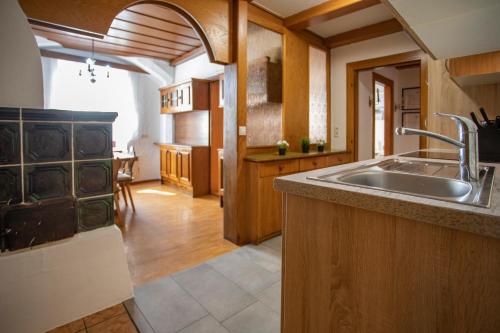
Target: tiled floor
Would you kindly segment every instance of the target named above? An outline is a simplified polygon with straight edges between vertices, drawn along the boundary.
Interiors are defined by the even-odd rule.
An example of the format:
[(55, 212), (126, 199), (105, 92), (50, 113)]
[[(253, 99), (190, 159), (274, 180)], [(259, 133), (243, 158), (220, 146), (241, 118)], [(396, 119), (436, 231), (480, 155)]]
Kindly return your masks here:
[(141, 333), (278, 333), (280, 329), (281, 255), (281, 237), (277, 237), (258, 246), (248, 245), (207, 261), (192, 268), (169, 275), (135, 288), (135, 298), (124, 303)]

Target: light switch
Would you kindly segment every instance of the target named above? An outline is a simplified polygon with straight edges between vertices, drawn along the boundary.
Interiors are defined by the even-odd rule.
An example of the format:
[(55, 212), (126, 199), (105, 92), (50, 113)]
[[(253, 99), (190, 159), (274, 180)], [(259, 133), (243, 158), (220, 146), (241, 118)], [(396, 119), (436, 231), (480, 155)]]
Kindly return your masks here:
[(336, 127), (334, 129), (334, 137), (337, 138), (339, 137), (339, 129), (340, 128)]
[(246, 126), (239, 126), (238, 131), (238, 135), (241, 136), (246, 136)]

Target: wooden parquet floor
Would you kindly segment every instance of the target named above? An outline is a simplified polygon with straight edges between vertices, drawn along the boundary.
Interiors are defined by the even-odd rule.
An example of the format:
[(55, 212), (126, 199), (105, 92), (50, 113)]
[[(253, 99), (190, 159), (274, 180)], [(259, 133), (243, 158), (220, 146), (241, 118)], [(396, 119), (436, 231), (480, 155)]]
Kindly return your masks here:
[(169, 185), (161, 185), (159, 181), (138, 184), (131, 187), (136, 209), (136, 213), (132, 212), (131, 206), (126, 207), (123, 200), (120, 196), (120, 203), (121, 213), (124, 224), (122, 230), (129, 267), (134, 285), (140, 285), (162, 276), (194, 266), (211, 258), (220, 255), (238, 247), (223, 238), (223, 210), (219, 206), (218, 198), (214, 196), (206, 196), (199, 198), (193, 198)]

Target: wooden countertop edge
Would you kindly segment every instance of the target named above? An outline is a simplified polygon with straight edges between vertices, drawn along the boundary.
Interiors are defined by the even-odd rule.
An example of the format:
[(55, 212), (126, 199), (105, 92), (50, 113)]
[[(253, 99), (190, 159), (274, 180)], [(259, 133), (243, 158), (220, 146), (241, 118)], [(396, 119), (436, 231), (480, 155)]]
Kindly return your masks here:
[(211, 146), (205, 145), (193, 145), (189, 144), (171, 143), (161, 143), (155, 142), (154, 145), (159, 146), (177, 146), (184, 147), (201, 148), (208, 148)]
[[(362, 209), (432, 224), (453, 229), (469, 232), (476, 234), (500, 239), (500, 184), (500, 175), (496, 174), (490, 208), (475, 207), (409, 195), (356, 187), (348, 185), (324, 183), (306, 179), (306, 177), (319, 172), (315, 170), (305, 173), (300, 173), (289, 176), (275, 178), (274, 186), (276, 190), (290, 194), (349, 206)], [(328, 168), (327, 173), (340, 172), (346, 165)]]
[[(244, 160), (248, 162), (259, 163), (273, 162), (291, 160), (296, 159), (309, 158), (327, 156), (338, 154), (346, 154), (351, 153), (348, 151), (327, 151), (319, 153), (321, 152), (299, 153), (302, 155), (296, 155), (292, 156), (286, 155), (277, 155), (274, 153), (270, 153), (256, 154), (245, 156)], [(255, 159), (251, 156), (263, 156), (265, 155), (269, 155), (269, 159)]]

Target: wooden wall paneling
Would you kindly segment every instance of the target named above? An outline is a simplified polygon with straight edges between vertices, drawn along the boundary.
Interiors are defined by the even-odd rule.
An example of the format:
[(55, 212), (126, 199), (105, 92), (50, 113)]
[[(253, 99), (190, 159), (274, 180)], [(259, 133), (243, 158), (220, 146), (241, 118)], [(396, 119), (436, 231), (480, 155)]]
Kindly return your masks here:
[[(500, 114), (500, 84), (493, 84), (467, 87), (463, 89), (458, 86), (451, 78), (446, 68), (445, 60), (436, 60), (428, 59), (429, 76), (428, 80), (429, 84), (429, 115), (427, 121), (427, 129), (453, 138), (457, 138), (457, 132), (456, 127), (453, 121), (447, 119), (439, 118), (433, 115), (434, 112), (445, 112), (470, 117), (470, 112), (477, 112), (480, 106), (485, 107), (490, 119)], [(430, 139), (428, 145), (433, 148), (450, 148), (450, 145), (439, 141)]]
[(220, 83), (218, 80), (210, 83), (210, 189), (212, 194), (219, 195), (219, 172), (218, 149), (223, 148), (223, 137), (224, 115), (224, 110), (219, 105), (219, 87)]
[(284, 249), (283, 259), (282, 332), (416, 332), (497, 332), (500, 327), (500, 318), (497, 310), (500, 306), (500, 240), (388, 215), (317, 200), (285, 194), (286, 211), (283, 243)]
[(301, 149), (300, 142), (301, 138), (309, 136), (309, 88), (309, 44), (292, 31), (288, 31), (284, 36), (284, 65), (283, 84), (284, 88), (283, 109), (283, 130), (284, 138), (289, 142), (291, 151), (297, 151)]
[[(108, 0), (104, 6), (101, 0), (92, 0), (75, 2), (63, 0), (21, 0), (20, 4), (26, 16), (33, 19), (104, 35), (106, 34), (113, 20), (122, 10), (134, 5), (135, 1), (129, 0)], [(202, 40), (211, 61), (222, 64), (231, 63), (231, 49), (232, 45), (230, 24), (232, 20), (231, 5), (230, 1), (224, 0), (169, 0), (167, 1), (154, 1), (155, 4), (168, 7), (180, 13), (194, 28)]]
[(238, 126), (246, 126), (246, 103), (247, 41), (247, 27), (248, 5), (246, 1), (239, 0), (234, 2), (233, 43), (234, 47), (235, 63), (225, 66), (224, 81), (225, 86), (224, 111), (224, 233), (225, 238), (235, 243), (239, 244), (248, 242), (248, 231), (245, 231), (245, 192), (244, 159), (246, 155), (246, 136), (238, 136)]
[(194, 112), (176, 113), (174, 115), (175, 119), (174, 140), (175, 143), (183, 144), (207, 146), (209, 145), (209, 111), (192, 111)]
[(380, 3), (379, 0), (330, 0), (288, 17), (284, 21), (286, 28), (297, 30), (305, 29), (311, 26), (339, 17), (376, 5)]

